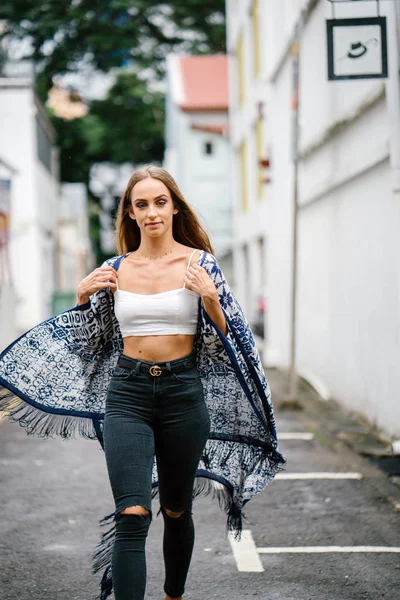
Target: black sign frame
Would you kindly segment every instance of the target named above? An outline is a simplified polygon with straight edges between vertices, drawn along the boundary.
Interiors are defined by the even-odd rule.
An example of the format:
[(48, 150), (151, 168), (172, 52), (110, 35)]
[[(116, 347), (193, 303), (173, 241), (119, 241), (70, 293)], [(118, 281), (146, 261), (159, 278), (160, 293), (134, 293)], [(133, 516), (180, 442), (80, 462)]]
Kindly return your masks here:
[[(327, 33), (328, 67), (328, 78), (330, 81), (345, 80), (370, 79), (379, 79), (388, 77), (388, 59), (387, 36), (387, 21), (386, 17), (377, 16), (375, 17), (366, 17), (342, 19), (330, 19), (326, 21)], [(334, 68), (334, 46), (333, 35), (335, 27), (343, 27), (350, 26), (355, 27), (360, 26), (367, 26), (370, 25), (378, 25), (381, 30), (381, 45), (382, 67), (381, 73), (371, 73), (336, 75)]]

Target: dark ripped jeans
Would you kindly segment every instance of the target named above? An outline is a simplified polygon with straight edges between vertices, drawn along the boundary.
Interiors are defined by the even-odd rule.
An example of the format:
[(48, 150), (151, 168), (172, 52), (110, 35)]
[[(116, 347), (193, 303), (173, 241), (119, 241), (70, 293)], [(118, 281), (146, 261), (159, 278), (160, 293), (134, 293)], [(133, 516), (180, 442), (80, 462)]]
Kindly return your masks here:
[[(112, 560), (112, 571), (116, 600), (143, 600), (146, 584), (145, 544), (151, 518), (152, 467), (155, 455), (157, 463), (160, 502), (164, 519), (164, 536), (163, 545), (165, 568), (165, 581), (164, 590), (167, 595), (178, 598), (183, 594), (194, 542), (194, 530), (191, 511), (194, 480), (199, 461), (208, 436), (210, 425), (199, 374), (197, 370), (194, 355), (167, 362), (149, 363), (121, 355), (109, 387), (106, 405), (104, 432), (105, 452), (109, 476), (116, 507), (116, 537)], [(144, 515), (121, 514), (125, 508), (139, 505), (150, 512)], [(165, 510), (183, 514), (176, 518), (169, 516)]]

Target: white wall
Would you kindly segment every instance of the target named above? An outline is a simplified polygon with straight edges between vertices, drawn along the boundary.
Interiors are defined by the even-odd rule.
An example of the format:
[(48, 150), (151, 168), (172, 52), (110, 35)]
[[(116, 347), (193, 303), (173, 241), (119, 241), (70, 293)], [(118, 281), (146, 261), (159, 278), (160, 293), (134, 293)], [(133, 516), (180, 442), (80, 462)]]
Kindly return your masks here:
[(78, 284), (94, 266), (94, 259), (90, 244), (89, 233), (87, 198), (86, 186), (81, 183), (64, 183), (61, 187), (61, 196), (58, 209), (57, 222), (58, 233), (57, 237), (58, 245), (57, 255), (58, 289), (63, 291), (74, 292)]
[[(397, 362), (400, 355), (400, 271), (398, 267), (400, 252), (400, 197), (393, 191), (390, 158), (391, 125), (388, 116), (385, 81), (327, 82), (325, 18), (330, 17), (331, 5), (321, 0), (306, 23), (301, 42), (300, 151), (300, 190), (298, 282), (297, 359), (298, 372), (307, 377), (328, 398), (335, 398), (350, 409), (360, 412), (391, 435), (400, 435), (400, 406), (397, 400), (400, 378)], [(253, 188), (249, 185), (250, 205), (246, 214), (240, 211), (238, 182), (235, 195), (235, 273), (238, 281), (247, 282), (242, 248), (247, 245), (254, 257), (254, 239), (261, 234), (265, 237), (268, 305), (268, 334), (264, 359), (271, 365), (288, 368), (290, 324), (293, 168), (291, 153), (292, 141), (292, 67), (288, 49), (296, 17), (307, 2), (299, 0), (267, 0), (262, 4), (264, 41), (264, 68), (260, 80), (255, 82), (248, 77), (247, 103), (241, 110), (235, 104), (235, 58), (231, 59), (231, 95), (232, 151), (234, 155), (243, 138), (251, 145), (254, 107), (261, 89), (265, 86), (267, 133), (271, 154), (271, 182), (267, 187), (263, 207), (255, 201)], [(235, 52), (238, 30), (248, 35), (250, 1), (227, 2), (228, 11), (236, 6), (238, 19), (228, 18), (228, 46), (231, 53)], [(375, 14), (376, 3), (365, 2), (336, 6), (337, 16)], [(247, 42), (247, 72), (251, 73), (251, 47)], [(239, 294), (246, 304), (249, 293), (242, 284)], [(248, 168), (254, 177), (256, 165), (250, 155)], [(257, 278), (254, 260), (250, 265), (251, 279)]]
[(0, 141), (0, 154), (18, 170), (12, 181), (10, 259), (13, 279), (17, 299), (16, 310), (16, 320), (18, 332), (22, 332), (50, 316), (51, 296), (54, 287), (55, 225), (55, 207), (58, 195), (58, 185), (54, 177), (38, 159), (36, 126), (35, 119), (38, 113), (33, 91), (29, 83), (20, 80), (0, 79), (0, 118), (2, 122)]
[(321, 380), (333, 396), (345, 403), (348, 407), (365, 413), (371, 420), (394, 434), (399, 432), (400, 404), (396, 401), (399, 384), (398, 358), (400, 354), (399, 330), (400, 326), (400, 308), (399, 299), (400, 279), (398, 265), (400, 250), (398, 227), (400, 220), (400, 204), (390, 190), (390, 170), (388, 160), (324, 198), (320, 203), (311, 205), (300, 217), (301, 250), (299, 270), (299, 307), (298, 350), (300, 370)]
[(15, 305), (16, 301), (15, 292), (10, 284), (0, 285), (0, 352), (4, 350), (8, 345), (16, 339), (17, 335), (15, 316)]
[[(315, 47), (325, 42), (321, 33), (324, 17), (324, 8), (321, 3), (307, 26), (302, 47), (302, 148), (308, 148), (322, 136), (333, 123), (348, 119), (348, 125), (313, 152), (309, 152), (302, 162), (299, 227), (298, 360), (299, 371), (323, 386), (331, 397), (337, 398), (348, 407), (363, 413), (373, 422), (393, 435), (400, 434), (400, 407), (396, 397), (400, 381), (397, 364), (400, 353), (400, 341), (397, 333), (400, 328), (400, 274), (398, 266), (400, 251), (400, 198), (392, 192), (389, 159), (390, 124), (388, 120), (384, 83), (373, 81), (327, 83), (325, 75), (324, 57), (315, 52)], [(311, 62), (314, 69), (306, 69)]]

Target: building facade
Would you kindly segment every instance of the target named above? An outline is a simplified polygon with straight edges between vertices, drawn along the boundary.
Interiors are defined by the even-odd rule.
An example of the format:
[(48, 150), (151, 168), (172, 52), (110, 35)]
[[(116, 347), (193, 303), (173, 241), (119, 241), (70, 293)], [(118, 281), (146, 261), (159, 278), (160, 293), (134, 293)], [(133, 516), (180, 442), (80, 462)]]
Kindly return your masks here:
[[(264, 357), (266, 364), (283, 368), (289, 366), (292, 286), (292, 243), (294, 177), (293, 156), (293, 58), (291, 52), (297, 26), (301, 24), (300, 35), (298, 272), (297, 307), (297, 373), (309, 380), (326, 399), (334, 398), (350, 409), (363, 414), (372, 422), (393, 436), (400, 434), (399, 372), (397, 366), (400, 349), (400, 270), (397, 265), (400, 252), (400, 165), (398, 7), (393, 2), (381, 3), (381, 14), (388, 17), (389, 79), (327, 82), (327, 70), (325, 20), (332, 17), (332, 4), (322, 0), (227, 0), (228, 48), (230, 59), (230, 94), (231, 148), (234, 165), (234, 265), (240, 299), (248, 313), (261, 286), (266, 297), (266, 335)], [(376, 2), (336, 3), (336, 18), (376, 15)]]
[(225, 55), (207, 56), (187, 56), (169, 55), (167, 62), (166, 135), (166, 148), (164, 166), (174, 176), (186, 199), (195, 209), (210, 236), (216, 254), (220, 260), (227, 277), (231, 277), (231, 256), (232, 238), (231, 209), (231, 192), (228, 127), (228, 83), (227, 60)]
[(57, 213), (57, 288), (54, 294), (52, 312), (57, 313), (67, 309), (75, 304), (78, 283), (91, 271), (95, 268), (94, 254), (90, 243), (87, 192), (86, 185), (82, 183), (62, 183), (61, 188), (61, 195)]
[(17, 330), (16, 325), (15, 312), (16, 298), (12, 280), (11, 271), (9, 249), (12, 180), (16, 171), (14, 167), (0, 156), (0, 351), (13, 341), (16, 337)]
[(14, 168), (11, 191), (10, 208), (9, 257), (12, 283), (16, 296), (15, 317), (17, 334), (21, 333), (51, 315), (52, 299), (56, 277), (56, 227), (57, 205), (59, 201), (58, 162), (54, 130), (44, 109), (34, 90), (33, 80), (29, 78), (4, 76), (0, 78), (0, 118), (1, 124), (0, 147), (0, 156)]

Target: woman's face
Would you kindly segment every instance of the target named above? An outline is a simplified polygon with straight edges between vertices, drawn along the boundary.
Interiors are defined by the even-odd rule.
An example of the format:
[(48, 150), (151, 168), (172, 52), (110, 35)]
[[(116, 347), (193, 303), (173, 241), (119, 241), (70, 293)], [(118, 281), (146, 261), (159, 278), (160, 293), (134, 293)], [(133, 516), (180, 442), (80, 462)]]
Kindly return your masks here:
[(136, 221), (140, 230), (142, 235), (153, 237), (158, 237), (167, 231), (172, 229), (173, 215), (179, 211), (174, 207), (170, 192), (166, 186), (160, 181), (151, 177), (148, 177), (136, 183), (132, 190), (131, 199), (131, 208), (129, 212), (130, 217)]

